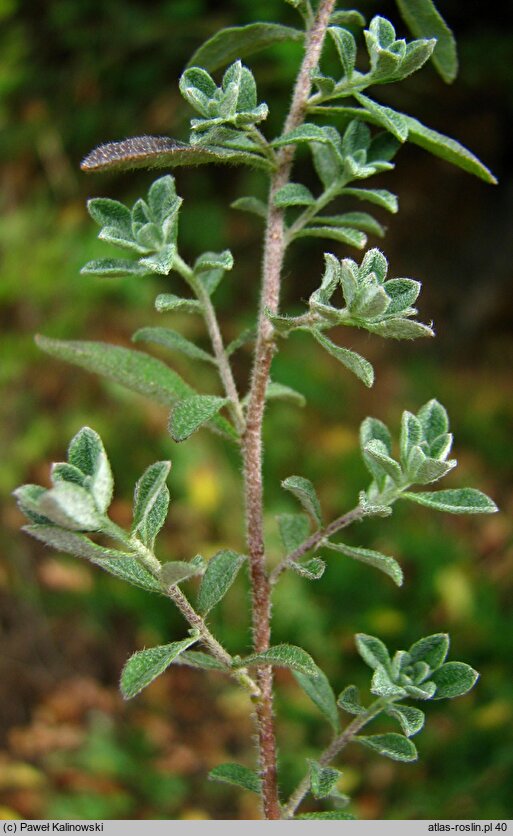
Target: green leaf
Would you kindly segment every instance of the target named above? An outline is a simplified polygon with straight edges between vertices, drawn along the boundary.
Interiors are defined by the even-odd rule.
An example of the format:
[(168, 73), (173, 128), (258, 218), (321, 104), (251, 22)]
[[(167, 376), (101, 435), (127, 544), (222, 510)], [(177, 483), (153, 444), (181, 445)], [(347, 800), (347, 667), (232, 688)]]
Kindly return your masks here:
[(168, 168), (182, 165), (191, 166), (210, 163), (225, 164), (244, 164), (269, 171), (270, 165), (266, 159), (255, 154), (213, 146), (187, 144), (168, 137), (143, 136), (101, 145), (88, 154), (81, 163), (81, 170), (88, 172), (112, 170), (127, 170), (141, 168)]
[(402, 413), (400, 439), (401, 461), (405, 467), (408, 462), (408, 457), (411, 449), (421, 443), (423, 436), (423, 429), (421, 423), (416, 416), (406, 410)]
[(88, 427), (83, 427), (75, 436), (70, 443), (68, 450), (68, 458), (69, 464), (77, 468), (87, 477), (84, 485), (91, 493), (100, 512), (105, 512), (109, 506), (112, 498), (113, 488), (113, 477), (109, 461), (100, 437), (97, 433)]
[(394, 733), (386, 733), (388, 734), (365, 736), (355, 736), (353, 740), (393, 760), (404, 762), (411, 762), (417, 760), (418, 754), (415, 745), (407, 738), (402, 735)]
[(299, 814), (294, 816), (294, 820), (355, 820), (355, 816), (342, 810), (332, 810), (334, 811), (329, 811)]
[(387, 670), (390, 670), (391, 660), (387, 648), (381, 640), (375, 637), (360, 633), (355, 636), (355, 640), (358, 652), (363, 659), (370, 667), (374, 669), (381, 665)]
[(51, 475), (52, 483), (55, 484), (61, 481), (73, 483), (85, 487), (88, 479), (80, 469), (66, 462), (57, 462), (52, 464), (51, 469)]
[(433, 154), (441, 158), (491, 184), (496, 184), (497, 180), (490, 170), (471, 152), (457, 141), (427, 127), (412, 117), (403, 114), (408, 126), (408, 136), (409, 140)]
[(218, 31), (193, 54), (187, 63), (187, 67), (201, 67), (211, 72), (224, 66), (238, 59), (244, 58), (275, 44), (286, 41), (301, 41), (304, 36), (302, 31), (294, 28), (273, 23), (261, 22), (246, 25), (227, 28)]
[(329, 26), (328, 32), (332, 39), (336, 49), (346, 77), (348, 80), (352, 77), (355, 65), (357, 54), (357, 47), (356, 42), (352, 34), (345, 28), (334, 26)]
[(37, 524), (46, 525), (50, 524), (51, 520), (39, 511), (39, 501), (47, 489), (41, 486), (33, 484), (26, 484), (16, 489), (13, 494), (16, 499), (20, 511), (32, 522)]
[(387, 309), (387, 315), (394, 313), (401, 313), (414, 304), (420, 292), (421, 287), (421, 283), (415, 280), (404, 278), (398, 278), (389, 280), (384, 282), (383, 287), (391, 301)]
[(418, 412), (417, 417), (422, 427), (424, 438), (430, 444), (441, 435), (448, 432), (449, 428), (449, 420), (447, 412), (443, 406), (436, 399), (432, 399), (422, 406)]
[(68, 529), (82, 531), (99, 531), (103, 526), (106, 520), (98, 510), (92, 495), (85, 488), (70, 482), (58, 482), (55, 486), (43, 493), (38, 501), (37, 507), (41, 514), (56, 524)]
[(127, 557), (126, 553), (102, 546), (92, 541), (84, 535), (51, 525), (36, 524), (24, 526), (23, 530), (40, 541), (60, 552), (87, 559), (100, 564), (103, 559), (122, 560)]
[(413, 663), (421, 661), (425, 662), (432, 671), (438, 668), (446, 659), (449, 649), (450, 639), (448, 634), (444, 633), (438, 633), (422, 638), (411, 646), (408, 652)]
[(202, 570), (201, 566), (193, 562), (177, 561), (170, 561), (163, 564), (159, 576), (161, 583), (166, 587), (175, 585), (196, 575), (201, 574)]
[(388, 673), (382, 665), (378, 665), (374, 671), (371, 684), (371, 693), (380, 696), (388, 698), (405, 697), (406, 695), (406, 690), (393, 682), (391, 675)]
[(296, 670), (292, 672), (298, 684), (324, 716), (330, 724), (334, 731), (338, 733), (340, 729), (340, 723), (335, 695), (326, 674), (316, 666), (316, 670), (315, 674), (307, 674)]
[(322, 127), (314, 123), (304, 123), (276, 139), (272, 142), (273, 147), (280, 147), (291, 144), (309, 143), (311, 142), (327, 144), (332, 144), (333, 141), (331, 135)]
[(274, 381), (269, 381), (266, 390), (266, 400), (275, 400), (279, 399), (288, 401), (300, 407), (304, 407), (306, 403), (306, 399), (303, 395), (292, 388)]
[(361, 714), (365, 710), (361, 703), (359, 689), (353, 685), (349, 685), (341, 692), (337, 699), (337, 705), (345, 711), (353, 715)]
[(219, 253), (209, 251), (204, 253), (196, 259), (194, 266), (194, 272), (199, 273), (207, 270), (220, 268), (224, 271), (232, 270), (234, 262), (232, 254), (229, 250), (224, 250), (223, 252)]
[(171, 329), (160, 327), (146, 327), (140, 329), (133, 334), (132, 339), (135, 342), (148, 342), (158, 344), (170, 349), (179, 351), (193, 359), (199, 359), (210, 363), (215, 364), (215, 358), (210, 354), (197, 346), (178, 332)]
[(430, 681), (436, 685), (436, 691), (433, 699), (454, 698), (462, 695), (468, 692), (474, 685), (479, 677), (479, 673), (465, 663), (459, 662), (447, 662), (440, 667), (431, 675)]
[(286, 566), (297, 574), (309, 580), (318, 580), (323, 576), (326, 566), (325, 562), (317, 557), (315, 557), (308, 560), (302, 561), (292, 561)]
[(90, 215), (96, 223), (102, 227), (109, 227), (115, 229), (119, 235), (129, 240), (132, 238), (132, 233), (131, 214), (128, 208), (118, 201), (107, 198), (94, 198), (87, 201), (87, 209)]
[(391, 213), (397, 213), (398, 209), (398, 199), (394, 194), (386, 190), (378, 189), (352, 188), (344, 188), (341, 192), (341, 194), (355, 197), (359, 200), (366, 200), (385, 209)]
[(79, 272), (84, 275), (95, 275), (107, 277), (118, 277), (130, 275), (143, 276), (147, 276), (150, 272), (148, 268), (144, 266), (139, 262), (126, 259), (102, 259), (89, 261)]
[(169, 244), (163, 246), (155, 253), (147, 257), (140, 259), (139, 264), (154, 273), (167, 276), (173, 267), (176, 258), (177, 248), (175, 244)]
[(132, 535), (138, 536), (145, 545), (151, 548), (158, 533), (166, 520), (169, 504), (169, 492), (166, 483), (171, 467), (171, 461), (160, 461), (149, 466), (136, 484), (134, 494), (134, 505), (132, 531)]
[(158, 676), (165, 671), (177, 656), (197, 641), (197, 637), (195, 636), (180, 641), (139, 651), (132, 655), (125, 664), (121, 675), (120, 688), (124, 699), (131, 699), (146, 687)]
[(237, 574), (245, 560), (245, 556), (229, 550), (222, 550), (212, 557), (208, 563), (199, 588), (197, 603), (198, 609), (201, 614), (206, 615), (216, 604), (220, 602), (233, 583)]
[(216, 658), (201, 651), (185, 651), (174, 661), (178, 664), (186, 665), (194, 668), (206, 670), (219, 670), (223, 671), (227, 670), (226, 666), (219, 662)]
[(155, 307), (158, 312), (166, 312), (174, 310), (182, 311), (188, 313), (202, 313), (202, 308), (201, 304), (198, 300), (192, 299), (184, 299), (172, 294), (159, 294), (155, 301)]
[(397, 0), (397, 4), (401, 14), (412, 34), (418, 38), (435, 38), (437, 42), (432, 58), (434, 64), (439, 74), (445, 82), (450, 83), (455, 79), (458, 71), (458, 62), (456, 44), (453, 34), (437, 10), (432, 0)]
[(180, 401), (172, 411), (169, 423), (169, 430), (172, 437), (176, 442), (184, 441), (202, 426), (213, 418), (229, 401), (225, 398), (214, 396), (194, 395)]
[[(325, 226), (308, 226), (300, 230), (294, 234), (294, 239), (301, 238), (325, 238), (337, 241), (359, 249), (363, 249), (367, 242), (367, 236), (359, 230), (344, 226), (334, 227), (323, 225)], [(323, 219), (321, 215), (314, 221), (317, 223), (322, 223)]]
[(293, 493), (305, 509), (319, 526), (322, 524), (321, 508), (314, 486), (308, 479), (298, 476), (292, 476), (285, 479), (281, 484), (283, 488)]
[(343, 774), (337, 769), (330, 767), (324, 767), (315, 760), (309, 759), (310, 777), (310, 788), (313, 795), (316, 799), (320, 799), (328, 797)]
[(355, 211), (349, 212), (339, 215), (330, 216), (320, 215), (315, 219), (315, 223), (319, 223), (325, 226), (345, 226), (364, 231), (383, 238), (386, 229), (373, 217), (367, 213)]
[(279, 208), (298, 205), (303, 206), (314, 205), (315, 199), (309, 189), (304, 185), (297, 183), (288, 183), (277, 191), (274, 197), (274, 205)]
[(414, 492), (404, 491), (399, 498), (404, 499), (438, 510), (450, 513), (462, 514), (494, 513), (498, 511), (496, 504), (490, 498), (480, 491), (472, 488), (440, 490), (429, 492)]
[(332, 13), (330, 17), (330, 23), (335, 25), (346, 26), (364, 27), (366, 23), (364, 16), (359, 11), (353, 10), (340, 10)]
[(434, 335), (432, 328), (424, 324), (406, 318), (398, 317), (394, 317), (377, 323), (370, 323), (366, 322), (364, 327), (368, 330), (385, 338), (404, 339), (414, 339), (422, 337), (433, 337)]
[(241, 197), (230, 204), (231, 208), (237, 209), (244, 211), (249, 212), (265, 219), (267, 218), (267, 205), (259, 199), (251, 196), (246, 197)]
[(311, 332), (315, 339), (333, 356), (361, 380), (368, 387), (372, 387), (374, 380), (374, 371), (370, 362), (357, 353), (345, 348), (336, 345), (327, 338), (317, 329), (312, 329)]
[(365, 446), (364, 450), (365, 454), (377, 464), (389, 476), (399, 485), (403, 477), (400, 465), (388, 455), (384, 444), (380, 440), (376, 439), (368, 442)]
[(401, 586), (403, 582), (403, 573), (401, 568), (397, 561), (393, 558), (374, 550), (359, 547), (355, 547), (340, 543), (333, 543), (326, 541), (324, 544), (327, 548), (344, 554), (349, 557), (372, 566), (378, 569), (390, 577), (397, 586)]
[(381, 105), (363, 94), (356, 92), (353, 95), (362, 106), (370, 113), (374, 116), (381, 126), (385, 128), (397, 139), (401, 142), (405, 142), (408, 137), (408, 124), (404, 116), (391, 108)]
[(280, 536), (286, 554), (291, 553), (308, 538), (310, 530), (310, 524), (309, 517), (304, 514), (282, 514), (277, 516)]
[(257, 774), (252, 770), (242, 765), (234, 763), (225, 763), (213, 768), (209, 773), (209, 779), (231, 784), (258, 794), (261, 792), (261, 780)]
[(390, 706), (384, 711), (387, 715), (397, 720), (400, 724), (403, 732), (406, 737), (410, 737), (416, 734), (423, 728), (425, 720), (424, 712), (414, 707), (396, 703)]
[(117, 578), (139, 587), (145, 590), (163, 594), (163, 590), (161, 586), (154, 576), (134, 557), (130, 556), (114, 557), (91, 560), (107, 572)]
[(231, 356), (235, 351), (251, 342), (254, 342), (256, 338), (256, 330), (253, 328), (246, 328), (233, 340), (226, 346), (225, 352), (227, 356)]
[(269, 648), (261, 653), (256, 653), (242, 659), (240, 665), (246, 667), (260, 665), (269, 665), (288, 668), (293, 671), (316, 677), (319, 670), (311, 656), (302, 648), (289, 644), (280, 644)]

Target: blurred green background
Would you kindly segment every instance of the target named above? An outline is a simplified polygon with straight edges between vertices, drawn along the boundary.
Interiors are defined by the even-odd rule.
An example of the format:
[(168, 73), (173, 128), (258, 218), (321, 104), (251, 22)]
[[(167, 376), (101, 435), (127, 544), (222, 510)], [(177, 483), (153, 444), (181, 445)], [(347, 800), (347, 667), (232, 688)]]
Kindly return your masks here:
[[(192, 50), (221, 26), (264, 18), (294, 23), (294, 10), (279, 0), (241, 0), (209, 4), (203, 0), (86, 0), (0, 1), (0, 249), (2, 431), (0, 577), (0, 818), (257, 818), (256, 798), (205, 781), (207, 770), (224, 759), (254, 764), (248, 700), (221, 677), (176, 667), (127, 705), (117, 695), (118, 672), (132, 650), (183, 636), (184, 625), (167, 603), (115, 581), (82, 562), (54, 554), (19, 533), (21, 519), (9, 494), (21, 482), (47, 483), (49, 462), (62, 459), (68, 439), (85, 423), (102, 434), (117, 478), (115, 520), (129, 523), (132, 485), (150, 462), (171, 457), (171, 512), (159, 549), (169, 560), (214, 553), (221, 545), (243, 549), (239, 462), (230, 448), (204, 432), (179, 447), (167, 435), (165, 410), (38, 353), (32, 341), (34, 332), (65, 338), (103, 339), (127, 345), (137, 327), (163, 322), (153, 309), (153, 296), (169, 287), (169, 280), (103, 280), (78, 276), (85, 261), (107, 253), (84, 209), (87, 196), (100, 195), (131, 201), (147, 190), (152, 174), (84, 176), (79, 171), (79, 159), (97, 143), (140, 133), (169, 134), (185, 140), (189, 113), (178, 94), (177, 79)], [(352, 682), (366, 687), (370, 673), (354, 651), (353, 632), (377, 633), (392, 649), (403, 648), (425, 633), (450, 630), (454, 658), (466, 660), (482, 673), (477, 687), (466, 698), (427, 706), (427, 727), (418, 739), (421, 760), (415, 765), (396, 764), (353, 746), (344, 753), (342, 788), (354, 797), (352, 809), (360, 818), (512, 818), (513, 622), (512, 470), (513, 456), (511, 237), (513, 77), (507, 3), (495, 9), (443, 0), (438, 5), (458, 35), (462, 71), (453, 88), (446, 88), (429, 67), (395, 89), (383, 89), (381, 99), (468, 144), (500, 178), (500, 187), (490, 187), (410, 146), (400, 151), (397, 171), (373, 180), (400, 195), (400, 215), (379, 218), (389, 225), (384, 247), (394, 274), (422, 279), (421, 314), (436, 323), (437, 340), (401, 345), (358, 334), (350, 339), (376, 366), (377, 384), (369, 392), (305, 337), (292, 336), (275, 362), (273, 378), (303, 391), (309, 403), (303, 410), (278, 402), (268, 408), (265, 467), (269, 545), (278, 557), (275, 513), (296, 509), (278, 485), (292, 472), (308, 476), (317, 486), (329, 519), (351, 506), (367, 478), (356, 448), (358, 423), (369, 413), (397, 428), (403, 408), (415, 410), (435, 396), (449, 409), (460, 465), (445, 485), (480, 487), (497, 500), (502, 512), (492, 517), (450, 518), (416, 507), (397, 507), (391, 519), (365, 523), (347, 537), (397, 556), (405, 569), (406, 585), (399, 591), (384, 577), (361, 565), (331, 558), (324, 579), (314, 584), (287, 575), (276, 590), (273, 640), (297, 643), (309, 650), (339, 689)], [(181, 248), (189, 259), (206, 249), (232, 248), (237, 266), (216, 295), (227, 340), (252, 323), (257, 296), (260, 243), (258, 221), (225, 207), (238, 196), (266, 189), (260, 174), (205, 168), (176, 171), (178, 191), (185, 199), (181, 217)], [(277, 708), (283, 792), (304, 774), (304, 761), (327, 742), (328, 728), (288, 674), (279, 671)], [(301, 57), (297, 45), (276, 47), (249, 61), (271, 109), (270, 130), (278, 128), (288, 101), (284, 95)], [(323, 246), (299, 243), (287, 259), (283, 307), (305, 298), (319, 283)], [(232, 652), (246, 652), (250, 638), (245, 580), (240, 580), (211, 620)], [(213, 391), (209, 373), (179, 356), (168, 359), (197, 388)], [(203, 343), (201, 322), (175, 316), (172, 326)], [(245, 388), (250, 358), (243, 350), (234, 357), (237, 380)], [(362, 11), (397, 16), (393, 2), (364, 2)], [(338, 256), (356, 255), (334, 244)], [(305, 157), (305, 177), (313, 179)]]

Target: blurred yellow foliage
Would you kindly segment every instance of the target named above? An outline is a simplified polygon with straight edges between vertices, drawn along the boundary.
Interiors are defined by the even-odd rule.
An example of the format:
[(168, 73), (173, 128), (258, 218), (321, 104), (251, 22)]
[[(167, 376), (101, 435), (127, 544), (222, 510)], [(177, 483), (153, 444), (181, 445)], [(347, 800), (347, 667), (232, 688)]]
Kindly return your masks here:
[(474, 593), (470, 581), (465, 572), (461, 567), (455, 566), (449, 566), (438, 571), (434, 579), (434, 584), (450, 620), (455, 621), (465, 620), (471, 616), (474, 609)]
[(220, 502), (221, 494), (219, 487), (219, 478), (211, 467), (207, 465), (203, 465), (190, 470), (187, 476), (186, 486), (187, 494), (187, 499), (190, 505), (196, 509), (207, 514), (215, 511), (218, 507)]

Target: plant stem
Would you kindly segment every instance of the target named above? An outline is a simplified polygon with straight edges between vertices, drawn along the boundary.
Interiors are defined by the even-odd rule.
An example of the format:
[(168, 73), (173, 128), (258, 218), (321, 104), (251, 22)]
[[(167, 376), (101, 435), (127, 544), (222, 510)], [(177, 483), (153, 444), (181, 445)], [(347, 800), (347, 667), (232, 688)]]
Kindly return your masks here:
[[(263, 279), (257, 337), (243, 446), (247, 537), (249, 551), (252, 594), (253, 639), (255, 652), (264, 652), (270, 645), (270, 584), (265, 565), (265, 553), (263, 533), (262, 430), (266, 391), (274, 349), (273, 328), (264, 312), (267, 307), (274, 314), (278, 309), (281, 273), (285, 249), (283, 210), (274, 206), (274, 194), (289, 181), (295, 148), (291, 145), (282, 148), (277, 155), (277, 168), (271, 179), (269, 194), (269, 208), (263, 259)], [(256, 707), (264, 815), (266, 819), (281, 819), (277, 785), (276, 744), (273, 717), (273, 678), (271, 666), (260, 666), (257, 673), (257, 681), (262, 693)], [(335, 0), (320, 0), (316, 16), (306, 36), (305, 54), (295, 85), (292, 101), (284, 127), (284, 133), (288, 133), (303, 122), (311, 89), (311, 72), (318, 63)]]
[(240, 435), (244, 432), (245, 421), (242, 407), (232, 372), (230, 363), (226, 354), (216, 314), (209, 295), (203, 285), (194, 274), (193, 270), (177, 254), (173, 266), (187, 282), (195, 294), (202, 306), (202, 310), (216, 360), (219, 373), (227, 397), (230, 401), (229, 408), (237, 430)]
[(355, 508), (331, 522), (329, 525), (317, 531), (299, 545), (295, 550), (287, 555), (275, 568), (270, 575), (269, 579), (271, 584), (275, 584), (282, 572), (292, 563), (297, 561), (309, 551), (317, 547), (322, 541), (356, 521), (363, 519), (366, 515), (365, 510), (360, 506), (356, 506)]
[[(318, 759), (318, 763), (323, 767), (327, 766), (352, 739), (360, 730), (379, 714), (387, 704), (387, 700), (380, 698), (372, 703), (368, 708), (354, 719), (339, 736), (336, 737), (332, 742), (324, 751)], [(284, 818), (292, 818), (295, 812), (310, 789), (310, 777), (308, 774), (298, 785), (290, 797), (283, 809)]]

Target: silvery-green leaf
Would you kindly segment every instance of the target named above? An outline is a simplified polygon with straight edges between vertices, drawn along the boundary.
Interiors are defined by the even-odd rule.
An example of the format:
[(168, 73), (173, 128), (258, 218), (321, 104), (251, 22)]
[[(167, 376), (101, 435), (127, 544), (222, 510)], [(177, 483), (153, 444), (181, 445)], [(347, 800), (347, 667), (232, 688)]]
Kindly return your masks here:
[(284, 315), (274, 314), (267, 308), (265, 308), (264, 312), (266, 316), (272, 324), (276, 332), (281, 336), (287, 336), (293, 330), (299, 326), (298, 321), (299, 317), (293, 317)]
[(324, 542), (326, 547), (366, 564), (370, 565), (378, 569), (390, 577), (396, 585), (401, 586), (403, 582), (403, 573), (401, 568), (395, 559), (377, 551), (360, 547), (355, 547), (340, 543)]
[(364, 450), (365, 454), (377, 464), (388, 475), (393, 479), (396, 484), (401, 484), (403, 477), (400, 465), (388, 455), (385, 445), (378, 439), (374, 439), (366, 443)]
[(176, 244), (167, 244), (158, 249), (158, 251), (152, 255), (140, 259), (139, 264), (150, 272), (162, 275), (168, 275), (173, 267), (177, 252)]
[(372, 387), (374, 380), (374, 373), (372, 365), (365, 358), (353, 351), (339, 346), (333, 343), (327, 338), (317, 329), (312, 329), (311, 332), (314, 337), (329, 354), (333, 356), (361, 380), (368, 387)]
[(201, 313), (202, 309), (201, 303), (197, 300), (193, 299), (184, 299), (172, 294), (159, 294), (156, 299), (155, 306), (156, 310), (160, 312), (165, 312), (175, 310), (182, 311), (188, 313)]
[(402, 415), (400, 440), (401, 461), (405, 467), (408, 462), (408, 458), (411, 448), (420, 443), (423, 437), (423, 428), (418, 418), (405, 409)]
[(199, 256), (194, 265), (194, 272), (196, 273), (215, 268), (219, 268), (225, 270), (230, 270), (233, 268), (234, 260), (230, 250), (225, 250), (220, 253), (210, 252), (206, 252)]
[(270, 665), (280, 667), (285, 667), (303, 674), (314, 677), (318, 675), (318, 668), (311, 656), (303, 648), (288, 644), (280, 644), (271, 647), (267, 650), (260, 653), (256, 653), (246, 657), (241, 660), (240, 665), (246, 667), (252, 667), (258, 665)]
[(446, 659), (449, 649), (450, 638), (448, 634), (444, 633), (438, 633), (422, 638), (411, 646), (408, 652), (413, 662), (422, 661), (426, 662), (432, 670), (437, 669)]
[(71, 482), (79, 485), (85, 488), (87, 480), (87, 476), (77, 467), (66, 462), (59, 462), (52, 464), (51, 475), (52, 483), (55, 484), (60, 481)]
[(169, 424), (169, 430), (172, 437), (175, 441), (180, 442), (185, 440), (191, 436), (195, 431), (215, 417), (220, 410), (229, 402), (228, 399), (215, 396), (193, 395), (178, 402), (171, 414)]
[(353, 715), (361, 714), (364, 710), (360, 700), (360, 693), (358, 688), (353, 685), (349, 685), (341, 692), (337, 699), (337, 704), (345, 711)]
[(364, 736), (355, 736), (353, 740), (393, 760), (404, 762), (411, 762), (417, 760), (418, 754), (415, 746), (410, 740), (402, 735), (394, 733), (387, 733), (387, 734)]
[(274, 381), (269, 381), (266, 390), (266, 400), (286, 400), (293, 403), (298, 406), (302, 407), (306, 405), (306, 400), (303, 395), (290, 387)]
[(388, 673), (382, 665), (378, 665), (374, 671), (371, 684), (371, 693), (380, 696), (389, 698), (396, 697), (403, 697), (407, 695), (404, 689), (394, 683)]
[(215, 358), (210, 354), (197, 346), (178, 332), (171, 329), (160, 327), (146, 327), (140, 329), (133, 334), (132, 339), (135, 342), (148, 342), (163, 346), (172, 350), (178, 351), (194, 359), (199, 359), (210, 363), (215, 364)]
[(91, 493), (100, 512), (105, 512), (109, 506), (112, 498), (113, 488), (113, 477), (109, 461), (100, 436), (93, 430), (88, 427), (83, 427), (71, 441), (68, 450), (68, 463), (75, 467), (88, 477), (84, 485)]
[(387, 517), (392, 514), (392, 510), (389, 505), (375, 504), (370, 502), (364, 490), (359, 493), (359, 505), (366, 516), (372, 516)]
[(391, 662), (388, 650), (382, 641), (375, 637), (360, 633), (355, 636), (355, 640), (358, 652), (363, 659), (370, 667), (374, 669), (380, 665), (389, 671)]
[(280, 147), (291, 144), (309, 143), (312, 142), (327, 144), (332, 144), (331, 135), (325, 128), (315, 124), (306, 122), (287, 133), (279, 137), (272, 143), (273, 147)]
[(277, 516), (280, 537), (286, 554), (292, 552), (308, 538), (310, 531), (310, 524), (309, 517), (304, 514), (300, 513), (298, 514), (281, 514)]
[(365, 279), (362, 282), (362, 286), (350, 309), (351, 315), (359, 320), (363, 320), (363, 327), (367, 326), (366, 320), (372, 320), (385, 314), (390, 303), (390, 299), (382, 286), (378, 284), (375, 279), (373, 283)]
[(180, 641), (139, 651), (132, 655), (125, 664), (121, 675), (120, 688), (124, 699), (131, 699), (146, 687), (158, 676), (165, 671), (177, 656), (197, 641), (197, 637), (190, 637)]
[(383, 252), (375, 247), (366, 252), (362, 260), (359, 270), (359, 274), (361, 279), (365, 278), (371, 274), (374, 274), (380, 283), (384, 281), (386, 277), (388, 269), (388, 262)]
[(304, 561), (292, 561), (287, 565), (290, 569), (300, 576), (308, 579), (309, 580), (318, 580), (323, 576), (326, 566), (325, 562), (319, 558), (315, 557)]
[[(359, 230), (346, 226), (320, 226), (309, 226), (305, 227), (294, 234), (294, 238), (307, 238), (311, 237), (318, 238), (325, 238), (347, 244), (358, 249), (363, 249), (367, 242), (367, 236)], [(321, 224), (323, 220), (322, 216), (311, 222)]]
[(451, 31), (437, 10), (432, 0), (396, 0), (399, 10), (408, 27), (414, 36), (418, 38), (436, 38), (436, 45), (432, 60), (440, 76), (448, 83), (452, 82), (457, 75), (458, 63), (455, 39)]
[(250, 196), (246, 197), (241, 197), (230, 204), (231, 208), (237, 209), (244, 211), (249, 212), (265, 219), (267, 218), (267, 207), (265, 203), (257, 198)]
[(360, 443), (363, 452), (367, 443), (374, 440), (378, 440), (383, 444), (385, 449), (389, 455), (392, 451), (392, 438), (387, 426), (381, 420), (371, 417), (367, 417), (362, 423), (360, 429)]
[(394, 317), (377, 323), (366, 323), (365, 327), (370, 331), (383, 337), (397, 339), (415, 339), (421, 337), (433, 337), (434, 333), (431, 327), (421, 323), (406, 318), (398, 317)]
[(318, 215), (314, 222), (324, 226), (345, 226), (373, 234), (379, 237), (383, 237), (385, 232), (384, 227), (373, 217), (367, 213), (355, 211), (333, 216)]
[(134, 501), (132, 535), (138, 536), (146, 546), (151, 547), (167, 516), (169, 504), (169, 493), (166, 482), (171, 468), (171, 461), (160, 461), (149, 466), (136, 484), (134, 494)]
[(130, 556), (123, 552), (102, 546), (94, 542), (84, 535), (52, 525), (39, 525), (27, 525), (22, 529), (40, 541), (62, 553), (72, 555), (89, 560), (101, 566), (104, 560), (117, 560), (122, 561)]
[(180, 656), (176, 658), (175, 663), (189, 666), (195, 668), (207, 670), (227, 670), (226, 666), (221, 663), (214, 657), (201, 651), (187, 651), (189, 650), (183, 652)]
[(197, 565), (191, 562), (177, 561), (170, 561), (163, 564), (159, 574), (159, 578), (164, 587), (173, 586), (196, 575), (201, 574), (201, 568)]
[(420, 685), (404, 684), (404, 689), (407, 693), (409, 697), (413, 699), (426, 700), (432, 699), (436, 691), (436, 687), (435, 683), (430, 681), (431, 682), (426, 682)]
[(347, 29), (336, 26), (329, 26), (328, 32), (332, 39), (335, 46), (346, 77), (349, 79), (352, 77), (356, 60), (357, 50), (356, 42), (353, 36)]
[(398, 209), (398, 201), (397, 196), (386, 190), (378, 189), (355, 188), (351, 187), (342, 189), (341, 194), (351, 196), (361, 200), (366, 200), (387, 210), (392, 213), (397, 213)]
[(325, 189), (332, 188), (338, 179), (341, 191), (344, 185), (342, 178), (343, 160), (337, 152), (332, 144), (325, 144), (320, 141), (315, 141), (310, 143), (310, 148), (313, 159), (314, 167), (319, 178)]
[(410, 308), (415, 302), (420, 292), (421, 287), (421, 283), (413, 279), (401, 278), (387, 280), (383, 286), (391, 300), (386, 314), (400, 313)]
[(16, 489), (13, 493), (17, 501), (18, 506), (21, 511), (31, 522), (45, 526), (51, 524), (51, 520), (40, 512), (39, 507), (39, 500), (48, 489), (41, 486), (33, 484), (26, 484)]
[(364, 16), (359, 11), (353, 10), (337, 10), (330, 15), (330, 24), (342, 26), (347, 26), (364, 27), (366, 23)]
[(309, 189), (304, 185), (297, 183), (288, 183), (277, 191), (274, 197), (274, 205), (279, 208), (291, 206), (307, 206), (315, 203), (315, 199)]
[(325, 798), (330, 795), (336, 784), (342, 775), (340, 771), (331, 767), (324, 767), (316, 761), (309, 759), (310, 777), (310, 788), (312, 793), (315, 798), (320, 799)]
[(471, 152), (457, 141), (427, 127), (417, 120), (403, 114), (408, 124), (408, 136), (409, 140), (435, 155), (451, 163), (489, 183), (496, 184), (497, 180), (489, 169)]
[(292, 476), (287, 478), (281, 483), (282, 487), (294, 494), (295, 496), (318, 525), (319, 527), (322, 523), (321, 507), (314, 487), (310, 480), (299, 476)]
[(294, 676), (299, 685), (328, 721), (336, 733), (340, 730), (340, 723), (335, 695), (326, 674), (316, 665), (316, 669), (314, 673), (307, 673), (297, 670), (293, 670)]
[(151, 214), (155, 221), (163, 225), (170, 216), (174, 215), (181, 202), (176, 193), (175, 180), (172, 175), (166, 175), (159, 178), (152, 183), (148, 192), (148, 206)]
[(388, 706), (385, 712), (388, 716), (392, 717), (400, 723), (403, 733), (406, 737), (410, 737), (416, 734), (423, 728), (425, 720), (424, 712), (417, 708), (397, 703)]
[(102, 227), (112, 227), (118, 230), (119, 234), (128, 239), (132, 238), (131, 219), (131, 215), (130, 210), (118, 201), (107, 198), (94, 198), (87, 201), (87, 211), (96, 223)]
[(429, 450), (431, 457), (438, 459), (441, 461), (445, 461), (450, 452), (452, 447), (453, 437), (452, 433), (443, 433), (431, 442)]
[(418, 484), (428, 484), (437, 481), (444, 476), (457, 465), (456, 460), (442, 461), (427, 456), (424, 461), (421, 463), (416, 472), (415, 481)]
[(361, 93), (355, 92), (354, 96), (363, 107), (376, 117), (380, 125), (392, 133), (400, 142), (404, 142), (408, 136), (408, 124), (404, 117), (399, 113), (391, 108), (382, 105), (369, 98)]
[(295, 28), (267, 22), (259, 22), (241, 26), (230, 27), (218, 31), (200, 47), (196, 50), (189, 60), (187, 67), (201, 67), (211, 72), (216, 70), (238, 59), (246, 57), (274, 44), (286, 41), (301, 41), (304, 37), (303, 32)]
[(434, 699), (453, 698), (467, 693), (474, 685), (479, 677), (479, 673), (465, 663), (459, 662), (448, 662), (439, 667), (431, 676), (431, 682), (436, 685), (436, 690)]
[(73, 530), (82, 531), (98, 531), (103, 527), (105, 520), (103, 516), (99, 511), (92, 496), (85, 488), (70, 482), (60, 482), (40, 496), (38, 507), (41, 513), (57, 525)]
[(81, 269), (81, 274), (88, 275), (95, 275), (107, 277), (118, 277), (130, 275), (141, 276), (147, 276), (150, 270), (138, 261), (134, 261), (123, 259), (106, 258), (89, 261)]
[(234, 763), (225, 763), (217, 766), (209, 772), (209, 779), (218, 781), (239, 787), (248, 790), (257, 794), (261, 794), (261, 779), (254, 771), (242, 765)]
[(221, 550), (209, 560), (198, 591), (198, 610), (205, 616), (216, 604), (220, 602), (233, 583), (238, 572), (245, 560), (245, 556), (229, 550)]
[(429, 443), (442, 434), (448, 432), (449, 428), (449, 420), (446, 409), (436, 399), (432, 399), (421, 407), (417, 414), (418, 419), (422, 426), (425, 440)]

